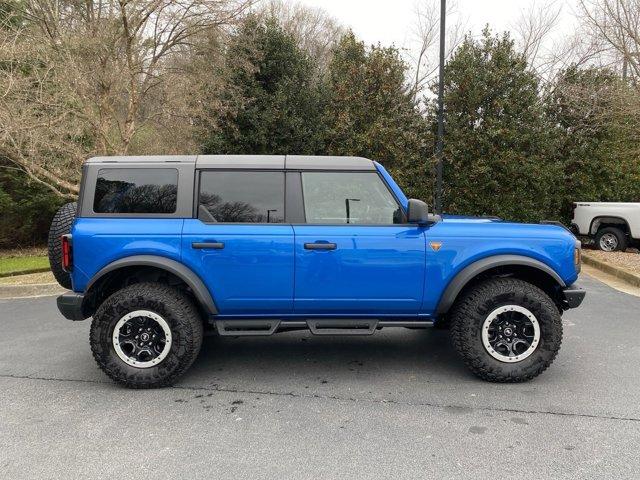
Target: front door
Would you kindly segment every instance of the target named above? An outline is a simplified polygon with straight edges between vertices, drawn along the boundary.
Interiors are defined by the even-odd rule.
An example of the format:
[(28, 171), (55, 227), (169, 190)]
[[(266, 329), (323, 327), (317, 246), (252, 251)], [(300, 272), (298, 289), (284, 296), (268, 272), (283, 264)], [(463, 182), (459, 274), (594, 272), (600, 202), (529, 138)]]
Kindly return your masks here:
[(199, 185), (198, 218), (185, 220), (183, 231), (182, 250), (183, 262), (199, 274), (209, 289), (221, 315), (239, 315), (248, 316), (290, 314), (293, 310), (294, 247), (292, 226), (284, 223), (284, 171), (220, 170), (207, 170), (200, 172)]
[(423, 228), (405, 223), (404, 212), (377, 172), (308, 172), (301, 172), (306, 225), (294, 225), (295, 241), (295, 283), (294, 310), (297, 314), (346, 315), (372, 316), (381, 315), (417, 315), (422, 302), (425, 270), (425, 237)]

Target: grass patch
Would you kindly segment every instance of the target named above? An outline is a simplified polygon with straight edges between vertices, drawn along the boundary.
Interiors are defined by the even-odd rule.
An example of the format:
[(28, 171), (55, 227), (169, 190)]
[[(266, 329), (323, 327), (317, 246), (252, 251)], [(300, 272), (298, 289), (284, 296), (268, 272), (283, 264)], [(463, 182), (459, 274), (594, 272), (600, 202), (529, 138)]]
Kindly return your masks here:
[(28, 247), (24, 248), (4, 249), (0, 249), (0, 258), (11, 257), (30, 257), (45, 256), (49, 253), (46, 246), (41, 246), (39, 247)]
[(49, 262), (47, 256), (32, 256), (12, 257), (0, 256), (0, 277), (22, 274), (23, 273), (31, 273), (49, 270)]

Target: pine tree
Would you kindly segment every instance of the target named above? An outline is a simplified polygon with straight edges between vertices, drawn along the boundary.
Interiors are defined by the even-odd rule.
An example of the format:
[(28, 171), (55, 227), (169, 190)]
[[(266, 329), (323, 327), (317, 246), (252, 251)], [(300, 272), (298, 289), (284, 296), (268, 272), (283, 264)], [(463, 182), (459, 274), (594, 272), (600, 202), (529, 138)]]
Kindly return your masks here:
[(225, 106), (223, 115), (213, 119), (213, 124), (202, 143), (204, 153), (229, 154), (314, 154), (321, 149), (323, 127), (323, 105), (324, 85), (316, 76), (317, 67), (306, 53), (298, 46), (292, 35), (285, 32), (273, 18), (248, 17), (232, 40), (226, 53), (225, 69), (223, 73), (225, 85), (219, 95)]

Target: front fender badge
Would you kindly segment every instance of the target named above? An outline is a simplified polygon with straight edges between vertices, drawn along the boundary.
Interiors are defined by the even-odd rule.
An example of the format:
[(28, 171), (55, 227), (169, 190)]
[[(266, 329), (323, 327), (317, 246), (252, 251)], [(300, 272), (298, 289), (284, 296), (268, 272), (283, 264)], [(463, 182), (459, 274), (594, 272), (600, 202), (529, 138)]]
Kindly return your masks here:
[(442, 242), (437, 242), (431, 241), (433, 242), (429, 242), (429, 244), (431, 247), (435, 252), (439, 251), (442, 245)]

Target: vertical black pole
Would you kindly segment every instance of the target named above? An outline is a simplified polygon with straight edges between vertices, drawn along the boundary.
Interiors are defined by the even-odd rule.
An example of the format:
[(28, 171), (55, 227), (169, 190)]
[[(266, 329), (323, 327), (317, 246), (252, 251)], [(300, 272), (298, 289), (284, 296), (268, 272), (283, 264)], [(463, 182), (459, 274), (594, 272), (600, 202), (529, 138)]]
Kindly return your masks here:
[(443, 112), (444, 69), (445, 55), (445, 27), (446, 5), (446, 0), (441, 0), (440, 25), (440, 47), (439, 70), (438, 103), (438, 122), (437, 137), (436, 156), (437, 160), (436, 175), (436, 189), (435, 212), (441, 215), (443, 206), (443, 139), (444, 135)]

